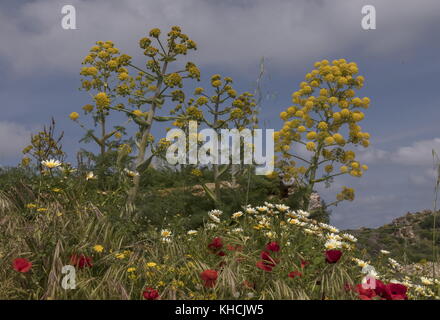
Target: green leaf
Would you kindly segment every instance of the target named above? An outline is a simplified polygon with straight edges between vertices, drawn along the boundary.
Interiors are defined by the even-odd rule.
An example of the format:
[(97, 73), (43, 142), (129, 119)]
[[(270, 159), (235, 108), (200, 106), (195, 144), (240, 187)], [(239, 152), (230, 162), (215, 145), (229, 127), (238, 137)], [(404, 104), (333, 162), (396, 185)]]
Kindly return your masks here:
[(226, 173), (231, 166), (230, 164), (225, 164), (219, 171), (218, 178), (219, 178)]
[(154, 116), (154, 120), (160, 122), (170, 121), (176, 119), (176, 117), (170, 117), (158, 116)]
[(206, 194), (216, 203), (218, 203), (218, 200), (215, 195), (206, 185), (206, 184), (203, 183), (202, 186)]
[(137, 125), (144, 127), (142, 126), (147, 126), (148, 128), (149, 124), (144, 120), (143, 120), (140, 118), (136, 116), (132, 116), (132, 118), (136, 124), (139, 124)]

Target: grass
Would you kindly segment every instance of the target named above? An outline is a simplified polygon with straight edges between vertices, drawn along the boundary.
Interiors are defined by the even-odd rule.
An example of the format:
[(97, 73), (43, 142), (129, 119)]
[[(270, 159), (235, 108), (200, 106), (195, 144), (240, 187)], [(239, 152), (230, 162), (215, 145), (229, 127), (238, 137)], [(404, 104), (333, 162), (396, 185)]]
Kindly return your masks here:
[[(127, 215), (124, 205), (125, 199), (121, 191), (130, 181), (123, 173), (101, 177), (95, 180), (86, 180), (84, 171), (65, 176), (59, 172), (43, 175), (33, 175), (18, 169), (11, 169), (1, 173), (0, 212), (0, 299), (142, 299), (145, 288), (156, 289), (162, 299), (359, 299), (356, 291), (347, 289), (361, 283), (364, 276), (361, 266), (367, 263), (375, 267), (382, 282), (399, 281), (408, 286), (408, 297), (412, 299), (429, 299), (438, 297), (439, 280), (429, 279), (433, 285), (424, 285), (419, 275), (403, 274), (398, 264), (391, 264), (386, 255), (379, 255), (375, 261), (365, 262), (359, 261), (369, 257), (365, 250), (357, 248), (356, 242), (335, 228), (307, 217), (300, 212), (264, 203), (270, 193), (276, 202), (283, 201), (276, 196), (276, 184), (267, 178), (254, 178), (248, 199), (261, 207), (246, 207), (238, 201), (237, 190), (224, 190), (223, 200), (225, 205), (217, 223), (207, 214), (213, 207), (208, 198), (178, 189), (164, 195), (156, 191), (172, 187), (180, 188), (179, 181), (173, 180), (170, 172), (154, 169), (149, 173), (156, 178), (148, 181), (161, 181), (160, 187), (144, 181), (143, 196), (139, 201), (135, 214)], [(71, 258), (74, 254), (92, 257), (92, 267), (76, 268), (76, 290), (62, 289), (62, 267), (71, 263)], [(257, 268), (257, 262), (262, 261), (261, 254), (267, 244), (274, 241), (281, 247), (280, 252), (270, 252), (275, 264), (271, 272)], [(344, 253), (337, 263), (326, 263), (324, 252), (330, 248), (326, 242), (335, 237), (341, 241), (337, 249)], [(24, 273), (18, 272), (10, 265), (15, 258), (25, 258), (32, 262), (31, 271)], [(205, 287), (200, 274), (206, 270), (216, 270), (218, 276), (213, 287)], [(208, 246), (217, 237), (221, 237), (222, 247), (214, 250)], [(172, 232), (168, 238), (160, 234), (164, 228)], [(235, 220), (231, 215), (240, 210), (244, 214)], [(292, 278), (287, 275), (295, 270), (302, 275)], [(103, 247), (102, 253), (93, 249), (97, 244)], [(189, 235), (188, 230), (196, 230), (197, 234)], [(308, 261), (307, 266), (301, 266), (301, 261)], [(192, 184), (199, 182), (191, 176)]]

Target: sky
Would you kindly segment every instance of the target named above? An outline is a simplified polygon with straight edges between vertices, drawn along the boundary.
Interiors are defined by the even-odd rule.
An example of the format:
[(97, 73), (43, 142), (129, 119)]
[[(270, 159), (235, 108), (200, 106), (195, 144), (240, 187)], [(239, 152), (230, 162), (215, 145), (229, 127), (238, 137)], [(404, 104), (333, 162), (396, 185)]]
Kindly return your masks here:
[[(345, 185), (356, 189), (356, 201), (343, 203), (332, 209), (332, 223), (341, 228), (376, 227), (406, 213), (432, 208), (436, 173), (433, 169), (432, 149), (440, 153), (440, 98), (438, 94), (440, 69), (440, 0), (403, 1), (399, 0), (222, 0), (124, 0), (41, 0), (37, 1), (0, 1), (0, 67), (2, 74), (0, 78), (0, 166), (16, 165), (22, 157), (21, 151), (28, 142), (30, 135), (55, 118), (58, 128), (65, 132), (63, 146), (72, 159), (79, 148), (90, 148), (79, 142), (84, 132), (67, 117), (73, 111), (80, 112), (83, 105), (90, 102), (90, 95), (79, 90), (81, 61), (96, 40), (112, 40), (121, 51), (132, 56), (136, 64), (142, 65), (144, 57), (137, 41), (155, 27), (165, 30), (176, 24), (198, 44), (198, 50), (188, 55), (187, 59), (196, 63), (202, 71), (201, 87), (207, 83), (211, 75), (217, 73), (234, 78), (235, 87), (241, 91), (253, 91), (261, 57), (265, 58), (265, 72), (262, 84), (263, 97), (260, 120), (264, 128), (279, 129), (282, 124), (278, 114), (291, 105), (291, 96), (317, 60), (343, 58), (357, 63), (361, 74), (366, 78), (365, 85), (358, 95), (371, 97), (371, 106), (361, 124), (363, 130), (371, 134), (371, 146), (359, 153), (359, 160), (370, 168), (361, 179), (342, 175), (329, 189), (318, 187), (320, 194), (328, 203), (334, 199), (336, 191)], [(73, 5), (76, 10), (77, 30), (64, 30), (61, 26), (63, 5)], [(373, 5), (376, 9), (376, 30), (364, 30), (361, 26), (363, 5)], [(166, 136), (163, 126), (155, 126), (153, 132), (157, 138)]]

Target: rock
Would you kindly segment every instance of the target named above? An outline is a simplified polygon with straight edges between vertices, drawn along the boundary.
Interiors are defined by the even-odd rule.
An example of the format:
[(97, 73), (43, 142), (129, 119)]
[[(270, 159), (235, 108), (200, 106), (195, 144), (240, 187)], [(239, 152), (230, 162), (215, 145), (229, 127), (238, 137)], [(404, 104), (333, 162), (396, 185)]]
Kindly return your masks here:
[(315, 192), (313, 192), (310, 196), (309, 204), (308, 209), (308, 211), (311, 211), (319, 209), (322, 207), (322, 202), (319, 194)]

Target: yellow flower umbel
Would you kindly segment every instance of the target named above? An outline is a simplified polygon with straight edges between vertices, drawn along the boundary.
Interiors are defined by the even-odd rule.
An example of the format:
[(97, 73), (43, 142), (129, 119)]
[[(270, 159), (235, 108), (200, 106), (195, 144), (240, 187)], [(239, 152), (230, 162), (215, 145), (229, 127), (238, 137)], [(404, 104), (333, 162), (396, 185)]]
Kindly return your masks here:
[(75, 121), (79, 118), (79, 114), (76, 112), (72, 112), (69, 116), (70, 119), (74, 121)]
[[(101, 156), (105, 154), (109, 145), (111, 144), (114, 134), (118, 130), (107, 131), (107, 119), (111, 114), (112, 108), (112, 102), (116, 96), (125, 96), (129, 94), (132, 88), (133, 80), (126, 67), (130, 64), (131, 57), (125, 54), (121, 54), (112, 41), (97, 41), (83, 61), (83, 66), (80, 71), (82, 87), (80, 88), (90, 93), (93, 98), (93, 104), (87, 104), (82, 108), (86, 115), (91, 115), (96, 123), (99, 127), (99, 135), (90, 129), (88, 135), (92, 137), (92, 141), (98, 144)], [(70, 115), (72, 120), (77, 121), (79, 115), (75, 112)], [(79, 124), (83, 127), (85, 125)]]
[[(285, 180), (295, 179), (300, 182), (310, 193), (316, 183), (325, 182), (330, 182), (338, 175), (347, 174), (360, 178), (369, 167), (356, 161), (356, 153), (352, 150), (348, 150), (349, 145), (368, 147), (370, 135), (363, 131), (359, 123), (366, 118), (363, 110), (369, 107), (370, 99), (366, 97), (362, 98), (356, 96), (355, 89), (361, 89), (364, 83), (364, 78), (358, 75), (359, 70), (356, 63), (340, 59), (331, 61), (325, 60), (314, 63), (314, 69), (305, 75), (305, 80), (299, 84), (299, 89), (292, 94), (292, 105), (280, 113), (280, 117), (284, 122), (282, 128), (274, 134), (275, 144), (275, 151), (281, 153), (282, 157), (275, 164)], [(338, 195), (338, 201), (354, 199), (354, 190), (348, 188)], [(308, 152), (305, 157), (302, 153), (296, 153), (299, 148), (305, 148)], [(306, 194), (303, 205), (308, 206), (310, 194)], [(334, 169), (339, 167), (340, 171)]]
[(108, 108), (110, 104), (110, 100), (106, 93), (105, 92), (101, 92), (94, 96), (94, 98), (96, 103), (97, 107), (103, 109)]

